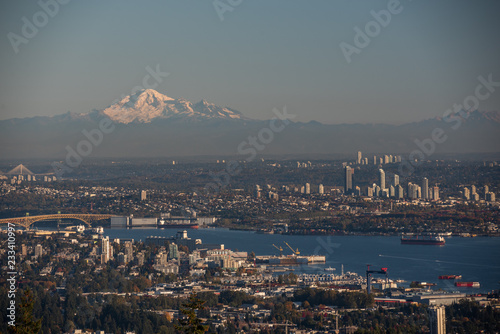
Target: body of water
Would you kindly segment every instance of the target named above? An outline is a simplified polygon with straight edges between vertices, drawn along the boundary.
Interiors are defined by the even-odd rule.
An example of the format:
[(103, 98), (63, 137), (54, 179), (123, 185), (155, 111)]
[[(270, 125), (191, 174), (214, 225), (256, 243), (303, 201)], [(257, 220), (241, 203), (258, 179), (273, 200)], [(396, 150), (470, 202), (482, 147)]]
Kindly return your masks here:
[[(448, 291), (485, 292), (500, 288), (500, 239), (484, 237), (468, 238), (455, 237), (447, 238), (445, 246), (419, 245), (401, 245), (399, 237), (373, 236), (295, 236), (275, 234), (271, 235), (245, 231), (237, 231), (216, 228), (210, 229), (188, 230), (188, 238), (202, 239), (202, 243), (219, 243), (232, 250), (253, 252), (257, 255), (278, 255), (279, 251), (273, 245), (284, 248), (283, 254), (292, 254), (291, 250), (284, 244), (285, 240), (293, 248), (298, 248), (302, 255), (325, 255), (327, 263), (296, 267), (295, 273), (326, 273), (323, 268), (332, 267), (337, 269), (334, 273), (340, 274), (342, 263), (345, 271), (349, 271), (364, 275), (368, 263), (375, 269), (387, 266), (390, 279), (403, 279), (409, 282), (414, 281), (437, 283), (437, 287)], [(177, 229), (105, 229), (105, 234), (111, 238), (130, 238), (143, 241), (149, 236), (175, 236)], [(462, 274), (462, 281), (479, 281), (481, 288), (456, 288), (453, 280), (439, 280), (438, 275)]]

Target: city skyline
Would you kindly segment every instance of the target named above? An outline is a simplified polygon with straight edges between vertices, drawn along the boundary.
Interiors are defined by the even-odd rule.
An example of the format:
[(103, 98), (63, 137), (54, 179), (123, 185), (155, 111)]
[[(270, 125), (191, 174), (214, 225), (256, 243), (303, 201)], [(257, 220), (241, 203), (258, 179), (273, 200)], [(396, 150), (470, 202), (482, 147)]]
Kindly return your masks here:
[(136, 1), (126, 0), (37, 0), (1, 2), (0, 16), (0, 156), (0, 259), (2, 263), (0, 303), (6, 307), (0, 332), (86, 333), (341, 333), (396, 332), (401, 333), (500, 332), (500, 303), (499, 281), (500, 194), (500, 44), (496, 42), (500, 31), (499, 0), (360, 0), (317, 1), (283, 0)]

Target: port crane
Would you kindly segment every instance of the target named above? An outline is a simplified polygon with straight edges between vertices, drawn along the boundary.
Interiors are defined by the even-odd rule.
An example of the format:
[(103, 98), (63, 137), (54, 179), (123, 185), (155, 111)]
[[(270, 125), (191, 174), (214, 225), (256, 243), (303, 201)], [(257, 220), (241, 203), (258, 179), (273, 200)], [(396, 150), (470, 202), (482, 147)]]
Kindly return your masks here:
[(280, 257), (284, 256), (283, 255), (283, 248), (281, 246), (279, 247), (273, 244), (273, 245), (276, 249), (280, 251)]
[(301, 254), (300, 253), (297, 247), (297, 250), (295, 250), (286, 242), (284, 242), (290, 249), (293, 253), (293, 254), (297, 256)]
[(370, 270), (370, 266), (372, 265), (367, 265), (366, 275), (367, 285), (367, 293), (370, 294), (371, 292), (371, 280), (372, 274), (378, 274), (385, 275), (386, 279), (386, 283), (388, 283), (388, 269), (386, 268), (382, 268), (379, 270)]

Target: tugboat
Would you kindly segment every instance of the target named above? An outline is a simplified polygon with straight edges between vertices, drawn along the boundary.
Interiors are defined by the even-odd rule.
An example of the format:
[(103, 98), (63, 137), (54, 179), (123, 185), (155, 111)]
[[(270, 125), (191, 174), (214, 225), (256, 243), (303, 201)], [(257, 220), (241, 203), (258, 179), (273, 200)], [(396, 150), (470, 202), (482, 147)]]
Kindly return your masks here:
[(437, 277), (439, 278), (437, 279), (442, 279), (440, 280), (446, 279), (450, 280), (455, 279), (461, 279), (462, 277), (462, 275), (441, 275)]

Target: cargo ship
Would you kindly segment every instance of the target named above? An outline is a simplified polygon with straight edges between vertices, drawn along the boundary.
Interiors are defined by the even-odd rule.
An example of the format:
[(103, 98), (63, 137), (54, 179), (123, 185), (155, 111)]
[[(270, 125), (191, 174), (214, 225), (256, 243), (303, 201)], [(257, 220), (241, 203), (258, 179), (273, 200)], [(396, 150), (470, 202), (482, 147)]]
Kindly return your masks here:
[(478, 282), (455, 282), (455, 286), (458, 287), (471, 287), (478, 288), (480, 287), (480, 283)]
[(442, 275), (438, 276), (438, 279), (445, 280), (445, 279), (449, 280), (456, 279), (461, 279), (462, 277), (462, 275)]
[(402, 235), (401, 238), (401, 244), (427, 245), (445, 245), (445, 240), (442, 236), (428, 235), (408, 234), (406, 235)]

